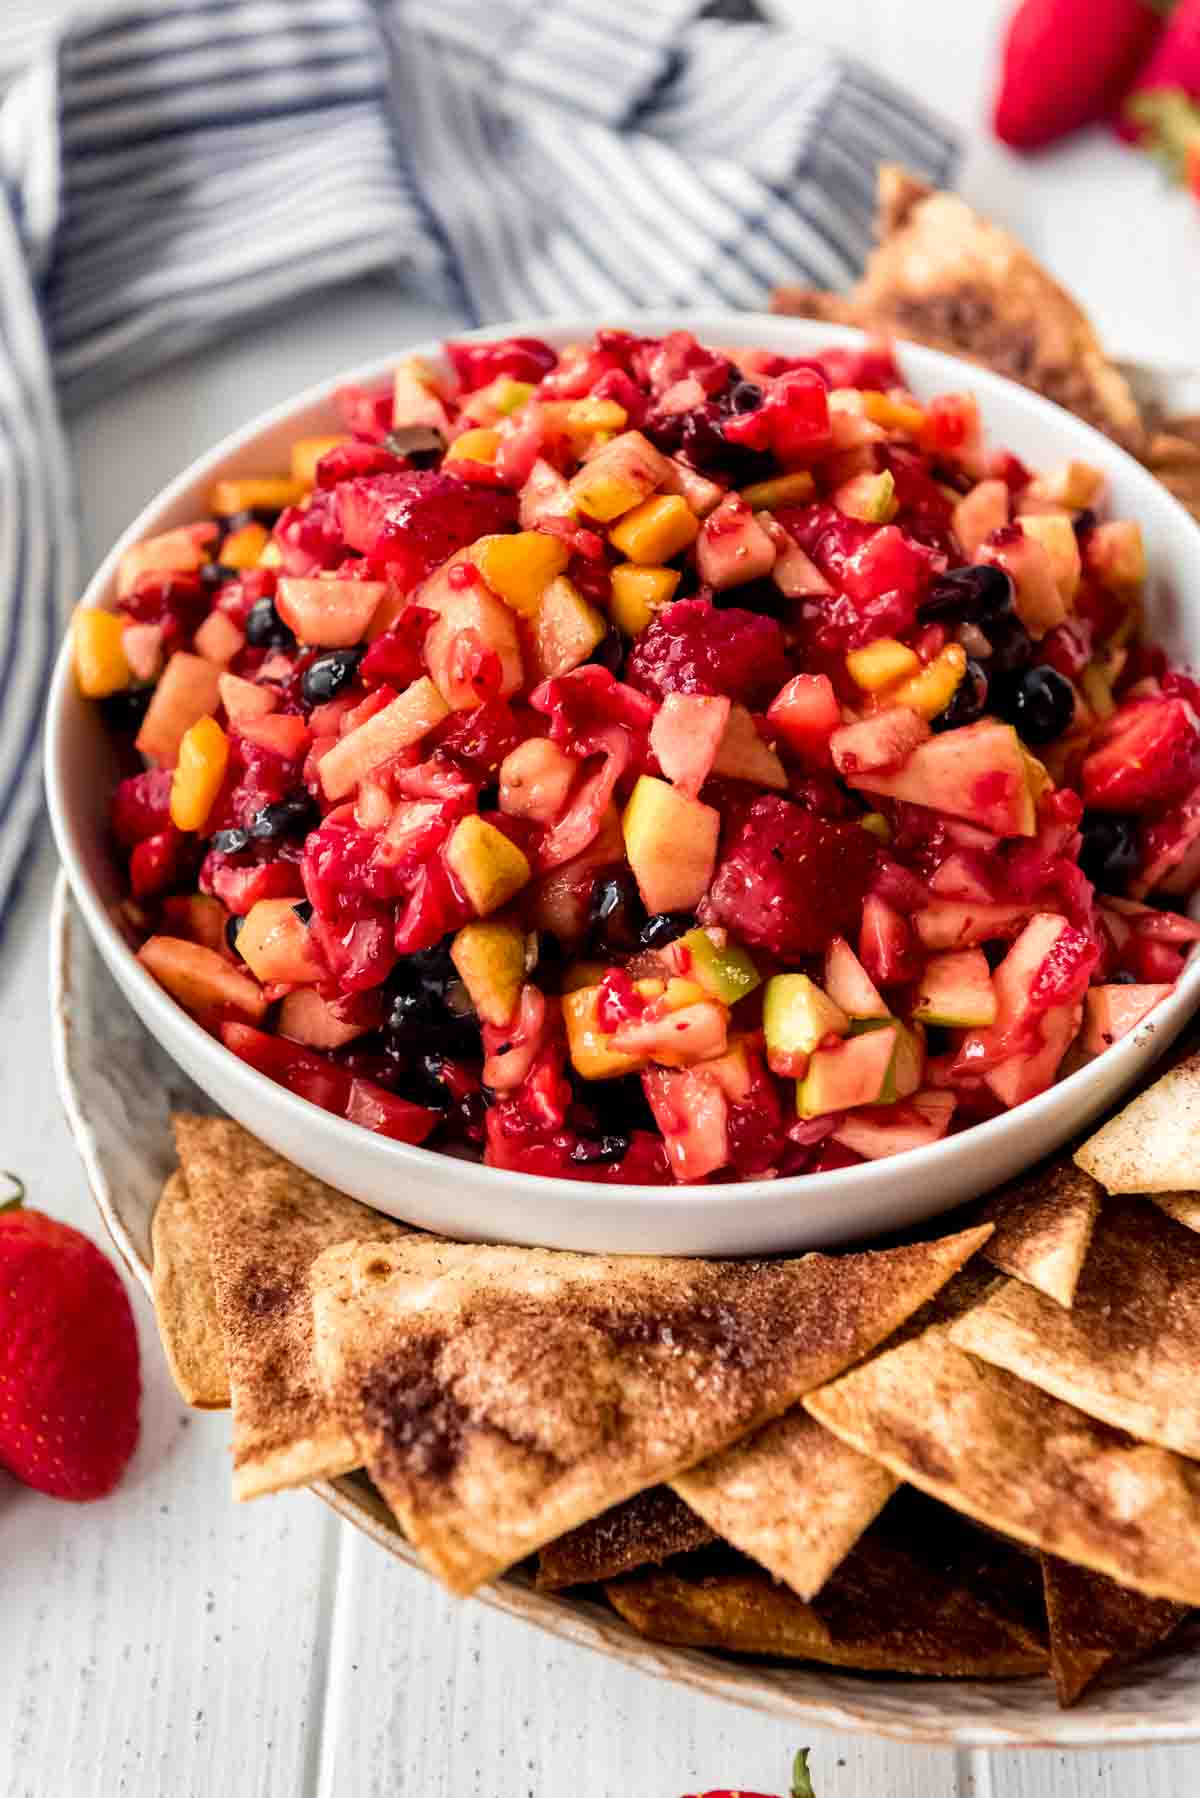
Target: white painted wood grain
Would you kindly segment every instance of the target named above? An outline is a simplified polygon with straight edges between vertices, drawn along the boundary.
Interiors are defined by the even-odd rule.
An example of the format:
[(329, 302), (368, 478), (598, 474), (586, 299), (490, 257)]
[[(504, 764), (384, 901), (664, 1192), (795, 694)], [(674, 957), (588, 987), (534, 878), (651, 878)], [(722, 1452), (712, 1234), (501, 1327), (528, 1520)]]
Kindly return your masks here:
[[(236, 1510), (228, 1503), (221, 1418), (184, 1420), (166, 1378), (145, 1306), (139, 1304), (148, 1422), (132, 1477), (111, 1502), (81, 1509), (53, 1504), (0, 1479), (0, 1798), (587, 1798), (668, 1798), (722, 1784), (782, 1792), (796, 1738), (790, 1727), (661, 1686), (475, 1605), (453, 1603), (428, 1581), (388, 1560), (303, 1493)], [(96, 556), (170, 472), (259, 408), (334, 369), (437, 329), (446, 322), (381, 287), (356, 289), (139, 385), (74, 425), (86, 543)], [(1115, 340), (1185, 359), (1196, 352), (1190, 310), (1200, 274), (1200, 236), (1183, 200), (1164, 198), (1151, 168), (1103, 143), (1083, 144), (1026, 167), (981, 140), (966, 165), (970, 194), (1016, 227), (1083, 293)], [(962, 1756), (814, 1733), (818, 1798), (1187, 1798), (1200, 1788), (1200, 1750)], [(94, 1232), (96, 1227), (51, 1085), (44, 1000), (45, 920), (52, 860), (43, 852), (16, 925), (0, 952), (0, 1165), (20, 1168), (36, 1202)], [(1000, 0), (776, 0), (811, 34), (865, 53), (966, 124), (977, 119)], [(1110, 225), (1114, 214), (1139, 220), (1138, 256)]]

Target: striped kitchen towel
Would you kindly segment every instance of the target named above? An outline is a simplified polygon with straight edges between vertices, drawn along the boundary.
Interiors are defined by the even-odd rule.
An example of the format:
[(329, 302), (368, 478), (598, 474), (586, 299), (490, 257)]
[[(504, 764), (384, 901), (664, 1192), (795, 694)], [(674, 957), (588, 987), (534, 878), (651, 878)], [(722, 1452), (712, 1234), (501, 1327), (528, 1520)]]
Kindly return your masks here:
[(690, 0), (214, 0), (144, 0), (44, 33), (44, 0), (3, 0), (0, 44), (0, 316), (0, 926), (40, 809), (36, 733), (55, 644), (76, 590), (71, 486), (57, 409), (105, 394), (128, 378), (311, 290), (379, 271), (439, 292), (459, 322), (639, 306), (754, 307), (782, 280), (839, 286), (856, 274), (869, 247), (877, 163), (895, 159), (942, 183), (953, 165), (955, 140), (923, 107), (858, 64), (758, 19), (748, 3), (712, 7)]

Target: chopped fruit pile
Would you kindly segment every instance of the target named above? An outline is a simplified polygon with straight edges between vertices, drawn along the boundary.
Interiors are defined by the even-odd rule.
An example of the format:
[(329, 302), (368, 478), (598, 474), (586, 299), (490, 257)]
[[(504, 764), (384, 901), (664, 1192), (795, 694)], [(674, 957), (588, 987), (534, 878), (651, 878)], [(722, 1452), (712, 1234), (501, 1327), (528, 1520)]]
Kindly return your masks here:
[(797, 358), (605, 331), (558, 354), (537, 340), (450, 346), (443, 370), (409, 359), (387, 388), (342, 391), (343, 434), (296, 442), (286, 474), (218, 482), (207, 519), (130, 548), (119, 566), (116, 610), (79, 612), (73, 639), (79, 682), (141, 758), (112, 795), (112, 830), (130, 865), (126, 919), (145, 965), (184, 1008), (250, 1064), (314, 1103), (400, 1141), (441, 1147), (519, 1172), (633, 1183), (741, 1179), (835, 1169), (931, 1142), (1028, 1099), (1135, 1027), (1171, 989), (1200, 930), (1182, 909), (1200, 876), (1200, 685), (1138, 636), (1144, 560), (1137, 521), (1105, 518), (1102, 475), (1080, 461), (1037, 473), (986, 443), (969, 393), (916, 401), (885, 347)]

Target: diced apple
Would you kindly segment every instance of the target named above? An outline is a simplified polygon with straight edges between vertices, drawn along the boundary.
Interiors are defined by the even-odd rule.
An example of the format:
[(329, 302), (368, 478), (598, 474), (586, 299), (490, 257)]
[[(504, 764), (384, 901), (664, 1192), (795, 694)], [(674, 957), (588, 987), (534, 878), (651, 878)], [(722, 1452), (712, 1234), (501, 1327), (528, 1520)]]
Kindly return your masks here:
[(767, 981), (763, 1001), (763, 1023), (768, 1065), (774, 1073), (787, 1077), (803, 1077), (811, 1056), (828, 1037), (843, 1037), (849, 1034), (850, 1021), (843, 1009), (805, 974), (780, 974)]
[(1069, 459), (1036, 476), (1025, 491), (1025, 496), (1076, 511), (1093, 506), (1097, 501), (1104, 486), (1104, 476), (1100, 470), (1081, 460)]
[(694, 1003), (656, 1015), (648, 1015), (623, 1022), (611, 1037), (611, 1047), (617, 1053), (636, 1056), (659, 1065), (670, 1067), (687, 1067), (723, 1054), (727, 1046), (728, 1009), (712, 999), (702, 999)]
[(275, 711), (279, 704), (279, 690), (253, 682), (223, 671), (218, 678), (219, 696), (230, 724), (236, 728), (245, 723), (255, 721)]
[(339, 1017), (332, 1003), (321, 997), (314, 986), (300, 986), (283, 997), (279, 1012), (278, 1031), (280, 1036), (319, 1050), (334, 1050), (368, 1033), (370, 1024), (348, 1022)]
[(768, 512), (760, 512), (757, 519), (775, 546), (776, 555), (770, 576), (785, 598), (797, 599), (826, 597), (833, 592), (832, 586), (787, 530)]
[(608, 633), (608, 624), (603, 614), (586, 600), (572, 581), (565, 576), (559, 576), (550, 582), (541, 596), (531, 632), (533, 659), (538, 680), (549, 679), (566, 674), (586, 661)]
[(713, 808), (676, 790), (666, 782), (646, 775), (640, 776), (623, 816), (622, 825), (627, 857), (636, 879), (645, 909), (652, 915), (664, 912), (693, 910), (709, 887), (714, 869), (721, 815)]
[(573, 477), (569, 484), (570, 499), (576, 508), (597, 521), (607, 523), (629, 511), (669, 478), (670, 470), (667, 460), (639, 431), (626, 431), (600, 448)]
[(811, 1055), (805, 1075), (797, 1086), (797, 1109), (801, 1117), (811, 1117), (884, 1102), (890, 1070), (900, 1037), (901, 1025), (894, 1023), (860, 1034), (846, 1037), (829, 1046), (819, 1048)]
[(449, 709), (431, 679), (422, 676), (389, 704), (339, 740), (320, 760), (319, 775), (326, 797), (332, 800), (345, 798), (365, 775), (403, 749), (418, 741), (447, 716)]
[(526, 856), (512, 841), (493, 825), (478, 815), (470, 815), (461, 819), (455, 827), (446, 848), (447, 865), (462, 887), (478, 915), (485, 916), (506, 904), (531, 878), (531, 868)]
[(878, 472), (863, 472), (842, 483), (833, 493), (833, 503), (846, 515), (865, 522), (880, 525), (890, 523), (897, 513), (899, 504), (896, 493), (894, 477), (889, 470)]
[(1090, 988), (1086, 994), (1082, 1047), (1087, 1054), (1096, 1055), (1129, 1033), (1164, 999), (1175, 989), (1172, 984), (1107, 984)]
[(563, 808), (580, 763), (546, 737), (528, 738), (504, 758), (499, 771), (499, 808), (509, 815), (527, 818), (542, 824), (552, 823)]
[(773, 511), (782, 506), (805, 505), (814, 499), (815, 485), (811, 471), (802, 469), (753, 483), (741, 489), (741, 496), (755, 512)]
[(396, 366), (393, 382), (393, 413), (392, 428), (396, 430), (416, 426), (425, 426), (437, 432), (444, 438), (449, 435), (450, 427), (446, 411), (434, 388), (435, 374), (429, 364), (417, 357), (407, 357)]
[(211, 661), (184, 651), (176, 651), (170, 658), (154, 692), (136, 739), (138, 751), (165, 767), (174, 766), (184, 734), (202, 717), (214, 714), (219, 703), (219, 670)]
[[(479, 689), (477, 661), (490, 653), (498, 658), (500, 666), (499, 696), (506, 697), (519, 690), (525, 678), (514, 613), (481, 583), (441, 597), (434, 608), (440, 613), (424, 638), (424, 657), (434, 683), (451, 709), (471, 709), (487, 695)], [(417, 603), (427, 604), (425, 589), (421, 589)]]
[(695, 798), (711, 772), (730, 718), (731, 702), (727, 697), (677, 693), (667, 694), (655, 717), (650, 730), (650, 745), (666, 778), (683, 793)]
[(1083, 1001), (1048, 1009), (1039, 1020), (1040, 1046), (1028, 1054), (1017, 1055), (1001, 1063), (985, 1075), (986, 1083), (1002, 1103), (1011, 1108), (1037, 1096), (1052, 1084), (1063, 1060), (1078, 1034), (1083, 1012)]
[(677, 938), (660, 953), (669, 968), (693, 981), (704, 992), (731, 1007), (759, 986), (761, 979), (750, 955), (742, 946), (729, 940), (724, 931), (712, 931), (697, 927)]
[(1001, 941), (1015, 937), (1029, 920), (1034, 908), (1029, 905), (1013, 905), (984, 902), (947, 901), (936, 901), (917, 912), (913, 920), (917, 936), (925, 948), (931, 950), (951, 950), (992, 941)]
[(516, 1013), (525, 976), (525, 934), (518, 926), (497, 920), (483, 920), (469, 923), (457, 932), (451, 946), (451, 958), (483, 1023), (502, 1027), (507, 1025)]
[(279, 579), (275, 604), (280, 617), (302, 644), (326, 648), (345, 648), (354, 646), (364, 638), (372, 616), (387, 594), (387, 583), (327, 578), (285, 577)]
[(736, 701), (732, 706), (717, 750), (713, 768), (715, 774), (779, 791), (786, 791), (789, 778), (783, 764), (773, 748), (764, 740), (751, 713)]
[(693, 513), (700, 518), (707, 516), (720, 502), (726, 490), (719, 484), (694, 470), (676, 458), (667, 458), (667, 471), (660, 484), (663, 491), (679, 495), (686, 500)]
[(956, 1104), (955, 1094), (928, 1088), (914, 1093), (907, 1102), (874, 1111), (862, 1110), (851, 1113), (839, 1123), (832, 1133), (832, 1140), (869, 1160), (884, 1158), (940, 1140), (948, 1130)]
[(729, 493), (706, 519), (696, 544), (696, 561), (701, 580), (717, 590), (738, 586), (770, 573), (776, 560), (776, 545), (750, 507), (737, 493)]
[(996, 1021), (997, 1001), (986, 956), (979, 947), (935, 954), (927, 962), (917, 986), (911, 1015), (923, 1023), (953, 1028), (972, 1028), (988, 1026)]
[(209, 558), (212, 547), (220, 533), (220, 528), (214, 521), (183, 526), (133, 545), (122, 554), (117, 573), (117, 595), (120, 600), (129, 594), (142, 574), (154, 572), (192, 572), (202, 567)]
[(1146, 558), (1140, 523), (1132, 520), (1117, 520), (1098, 524), (1087, 536), (1084, 549), (1084, 560), (1087, 572), (1104, 586), (1120, 593), (1126, 593), (1140, 585), (1146, 577)]
[(850, 945), (842, 937), (833, 937), (826, 952), (823, 986), (827, 994), (852, 1021), (889, 1020), (891, 1015), (886, 1004)]
[(562, 1008), (570, 1059), (579, 1077), (589, 1080), (617, 1078), (646, 1066), (647, 1057), (639, 1054), (622, 1054), (612, 1049), (610, 1036), (601, 1029), (597, 1017), (599, 985), (580, 987), (563, 995)]
[[(993, 974), (992, 982), (997, 1004), (996, 1021), (988, 1029), (967, 1034), (959, 1054), (965, 1064), (976, 1050), (988, 1056), (1030, 1015), (1034, 987), (1064, 936), (1074, 930), (1066, 919), (1057, 914), (1039, 911), (1029, 921)], [(1028, 1046), (983, 1071), (983, 1079), (1001, 1101), (1010, 1107), (1040, 1092), (1051, 1083), (1058, 1066), (1078, 1028), (1083, 1008), (1082, 999), (1047, 1009), (1037, 1018), (1039, 1046), (1031, 1050)]]
[(994, 565), (1006, 570), (1013, 582), (1016, 609), (1030, 637), (1040, 639), (1063, 622), (1067, 613), (1050, 558), (1043, 544), (1023, 530), (1027, 520), (1000, 533), (980, 548), (977, 558), (980, 563)]
[(1010, 493), (1006, 482), (999, 479), (988, 479), (978, 483), (955, 505), (952, 516), (952, 527), (967, 561), (973, 562), (983, 544), (993, 531), (1002, 529), (1009, 521)]
[(1073, 605), (1081, 575), (1081, 560), (1078, 541), (1071, 518), (1066, 513), (1056, 512), (1022, 517), (1021, 527), (1025, 535), (1041, 543), (1047, 554), (1064, 606), (1069, 609)]
[[(163, 666), (163, 634), (161, 626), (154, 624), (132, 624), (126, 623), (120, 635), (120, 643), (128, 663), (127, 678), (130, 674), (135, 681), (146, 683), (156, 680)], [(238, 631), (239, 641), (244, 641)], [(121, 672), (118, 662), (116, 671)], [(236, 633), (236, 626), (230, 626)]]
[[(856, 777), (899, 769), (908, 763), (914, 751), (933, 736), (929, 723), (914, 710), (901, 706), (894, 706), (869, 716), (858, 722), (836, 728), (828, 741), (834, 766), (842, 777), (852, 784), (865, 785), (865, 781)], [(931, 796), (926, 802), (932, 805), (935, 801)]]
[(729, 1157), (728, 1132), (728, 1101), (719, 1080), (701, 1068), (676, 1071), (660, 1068), (648, 1069), (642, 1077), (644, 1091), (664, 1140), (673, 1173), (679, 1182), (700, 1181), (726, 1164)]
[(138, 959), (165, 990), (190, 1012), (203, 1014), (221, 1007), (234, 1009), (239, 1015), (258, 1021), (266, 1014), (267, 1000), (257, 982), (235, 968), (219, 952), (184, 939), (155, 935), (147, 939), (138, 952)]
[(311, 946), (308, 926), (298, 914), (293, 899), (259, 899), (246, 916), (236, 940), (236, 950), (259, 981), (308, 985), (327, 978), (327, 970)]
[(1003, 836), (1035, 835), (1036, 815), (1019, 738), (1011, 726), (985, 718), (977, 723), (943, 732), (918, 745), (896, 772), (843, 772), (843, 776), (852, 787), (928, 807), (963, 818)]
[(193, 644), (195, 652), (225, 669), (245, 645), (245, 635), (227, 614), (212, 610), (194, 634)]

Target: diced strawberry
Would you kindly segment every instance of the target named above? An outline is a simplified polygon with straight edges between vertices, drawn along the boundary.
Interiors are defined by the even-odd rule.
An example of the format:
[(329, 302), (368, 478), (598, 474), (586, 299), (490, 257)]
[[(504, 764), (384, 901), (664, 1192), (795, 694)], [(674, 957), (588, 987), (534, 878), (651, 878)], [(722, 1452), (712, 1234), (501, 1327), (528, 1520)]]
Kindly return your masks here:
[(304, 508), (294, 506), (286, 508), (275, 524), (273, 538), (281, 553), (280, 569), (283, 574), (298, 577), (309, 577), (322, 571), (336, 569), (346, 556), (346, 546), (335, 503), (335, 492), (317, 488)]
[(822, 768), (831, 766), (830, 737), (842, 724), (841, 708), (829, 678), (822, 674), (798, 674), (785, 684), (771, 703), (766, 714), (768, 722), (790, 748), (809, 764)]
[(374, 566), (385, 567), (403, 589), (410, 590), (455, 552), (481, 536), (515, 526), (518, 509), (515, 494), (470, 485), (438, 470), (414, 470), (403, 473), (350, 481), (337, 488), (333, 496), (341, 529), (348, 544), (363, 553)]
[(191, 839), (171, 824), (165, 829), (138, 841), (131, 852), (129, 866), (131, 890), (135, 898), (142, 899), (158, 895), (181, 882), (194, 866), (194, 851)]
[(137, 844), (168, 829), (170, 822), (170, 797), (173, 780), (172, 770), (151, 770), (126, 778), (119, 783), (113, 795), (110, 812), (110, 821), (115, 836), (123, 848), (131, 849)]
[(878, 986), (895, 985), (915, 979), (919, 971), (919, 960), (909, 928), (901, 914), (877, 894), (872, 893), (864, 900), (859, 941), (859, 958), (873, 983)]
[(1122, 705), (1094, 739), (1081, 767), (1084, 802), (1091, 809), (1129, 813), (1177, 801), (1200, 780), (1200, 736), (1195, 715), (1184, 698), (1131, 700)]
[(389, 382), (373, 388), (350, 384), (338, 389), (333, 397), (346, 428), (356, 437), (374, 441), (381, 441), (393, 425), (393, 383)]
[(423, 1142), (438, 1121), (437, 1113), (424, 1106), (403, 1099), (370, 1080), (355, 1078), (351, 1081), (344, 1113), (346, 1119), (394, 1140), (415, 1144)]
[(517, 337), (497, 342), (477, 344), (447, 341), (443, 347), (455, 373), (461, 394), (466, 395), (488, 385), (503, 374), (515, 380), (537, 385), (558, 363), (558, 353), (539, 338)]

